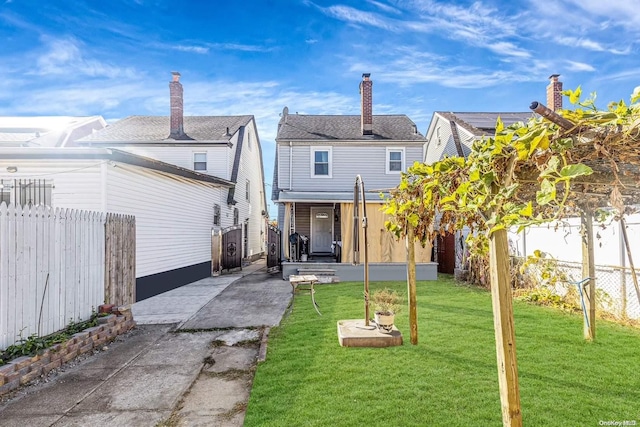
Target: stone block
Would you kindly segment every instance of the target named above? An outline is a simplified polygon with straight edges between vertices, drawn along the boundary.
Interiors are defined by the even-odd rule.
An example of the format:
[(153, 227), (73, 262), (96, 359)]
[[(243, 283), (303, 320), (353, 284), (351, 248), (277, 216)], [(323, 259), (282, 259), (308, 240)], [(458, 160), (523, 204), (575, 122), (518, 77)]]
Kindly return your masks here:
[(65, 355), (64, 355), (62, 359), (64, 363), (66, 363), (74, 359), (78, 355), (78, 351), (77, 349), (75, 350), (70, 352)]
[(87, 329), (83, 332), (87, 332), (90, 336), (93, 336), (99, 333), (103, 328), (102, 324), (98, 326), (95, 326)]
[(41, 375), (40, 369), (36, 369), (22, 376), (20, 380), (20, 385), (24, 385), (30, 382)]
[(89, 338), (89, 334), (87, 331), (83, 331), (75, 334), (72, 336), (75, 338), (76, 342), (82, 342)]
[(43, 370), (42, 368), (44, 374), (48, 374), (51, 370), (58, 368), (62, 365), (62, 360), (60, 359), (56, 359), (47, 364), (48, 365), (43, 366)]
[(2, 395), (10, 392), (16, 389), (20, 386), (20, 382), (19, 379), (4, 384), (4, 385), (0, 386), (0, 395)]
[(110, 314), (110, 315), (102, 317), (98, 317), (98, 319), (97, 320), (99, 325), (110, 324), (115, 324), (116, 320), (116, 316), (114, 314)]
[(79, 348), (79, 352), (80, 354), (84, 354), (90, 351), (94, 348), (94, 342), (91, 340), (89, 340), (89, 343)]
[(0, 367), (0, 376), (5, 376), (10, 374), (14, 372), (16, 368), (17, 367), (13, 364), (9, 363)]
[(394, 326), (391, 333), (382, 333), (378, 331), (375, 325), (366, 326), (364, 319), (357, 319), (355, 320), (342, 320), (337, 323), (339, 343), (344, 347), (379, 347), (398, 346), (403, 344), (402, 333)]
[(31, 357), (27, 356), (22, 356), (20, 357), (15, 359), (10, 362), (11, 364), (15, 365), (17, 371), (18, 370), (30, 365), (32, 361), (31, 362)]

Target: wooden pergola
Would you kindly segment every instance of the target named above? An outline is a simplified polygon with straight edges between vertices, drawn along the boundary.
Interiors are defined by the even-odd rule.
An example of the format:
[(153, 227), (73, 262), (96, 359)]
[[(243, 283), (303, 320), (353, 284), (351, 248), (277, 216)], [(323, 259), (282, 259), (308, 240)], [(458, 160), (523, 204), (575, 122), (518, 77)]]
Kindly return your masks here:
[[(596, 338), (596, 300), (593, 223), (594, 210), (609, 205), (615, 209), (624, 231), (624, 215), (627, 206), (640, 203), (640, 119), (625, 126), (618, 124), (612, 116), (609, 123), (605, 112), (600, 120), (606, 125), (588, 126), (579, 120), (575, 122), (557, 114), (538, 102), (532, 102), (530, 109), (557, 126), (553, 140), (570, 142), (572, 148), (565, 153), (573, 163), (579, 163), (590, 167), (594, 173), (571, 180), (571, 187), (558, 190), (565, 193), (567, 206), (581, 217), (582, 241), (582, 275), (585, 280), (585, 294), (584, 339), (591, 340)], [(510, 274), (510, 259), (508, 245), (507, 230), (503, 228), (490, 233), (489, 244), (489, 265), (499, 381), (504, 426), (522, 426), (522, 416), (520, 403), (514, 321)], [(536, 200), (536, 191), (539, 187), (539, 162), (518, 162), (501, 164), (503, 175), (519, 183), (518, 201)], [(408, 279), (409, 293), (415, 295), (415, 276), (410, 273), (415, 270), (415, 260), (409, 251), (409, 270)], [(629, 249), (628, 239), (625, 231), (624, 236), (637, 295), (640, 302), (640, 291)], [(417, 343), (417, 322), (415, 316), (410, 316), (412, 343)], [(406, 232), (407, 239), (413, 240), (413, 229), (409, 226)], [(410, 313), (415, 313), (415, 305), (410, 307)], [(415, 304), (415, 298), (410, 300), (410, 304)]]

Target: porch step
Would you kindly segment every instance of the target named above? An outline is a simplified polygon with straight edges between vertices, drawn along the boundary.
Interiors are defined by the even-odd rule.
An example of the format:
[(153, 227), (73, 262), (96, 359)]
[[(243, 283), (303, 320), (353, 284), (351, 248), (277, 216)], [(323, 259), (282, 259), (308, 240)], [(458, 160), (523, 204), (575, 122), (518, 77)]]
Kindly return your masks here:
[(303, 268), (298, 268), (297, 270), (299, 275), (315, 275), (318, 279), (320, 283), (339, 283), (340, 281), (339, 277), (335, 276), (336, 270), (332, 269), (322, 268), (317, 268), (305, 267)]

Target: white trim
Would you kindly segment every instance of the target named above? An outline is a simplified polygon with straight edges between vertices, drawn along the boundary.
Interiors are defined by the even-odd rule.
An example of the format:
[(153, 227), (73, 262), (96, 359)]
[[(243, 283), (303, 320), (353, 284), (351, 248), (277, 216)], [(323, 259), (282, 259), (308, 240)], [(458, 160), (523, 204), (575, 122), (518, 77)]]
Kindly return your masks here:
[[(332, 178), (332, 146), (310, 146), (310, 178)], [(328, 152), (328, 175), (315, 175), (315, 153), (319, 151), (324, 151)]]
[[(406, 155), (404, 147), (397, 147), (399, 148), (391, 147), (386, 147), (385, 164), (385, 174), (399, 174), (405, 170), (405, 163)], [(397, 171), (391, 171), (389, 166), (391, 161), (390, 156), (390, 152), (401, 152), (401, 170)]]
[[(208, 169), (208, 152), (206, 151), (193, 151), (192, 154), (192, 166), (194, 171), (205, 171), (205, 173)], [(195, 167), (196, 159), (196, 155), (198, 155), (199, 154), (204, 154), (205, 158), (205, 169), (196, 169)], [(199, 163), (203, 163), (201, 162), (196, 162)]]

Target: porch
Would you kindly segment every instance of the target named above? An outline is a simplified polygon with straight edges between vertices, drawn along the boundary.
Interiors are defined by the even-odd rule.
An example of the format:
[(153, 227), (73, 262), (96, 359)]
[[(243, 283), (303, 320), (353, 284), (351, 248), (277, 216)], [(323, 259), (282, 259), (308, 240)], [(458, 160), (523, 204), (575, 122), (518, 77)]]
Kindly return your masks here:
[[(360, 226), (359, 245), (359, 265), (353, 265), (354, 229), (354, 208), (352, 202), (342, 201), (328, 202), (323, 200), (316, 202), (283, 202), (283, 246), (284, 253), (282, 265), (283, 278), (288, 279), (289, 275), (312, 274), (322, 277), (323, 281), (364, 281), (364, 235)], [(386, 230), (384, 223), (388, 218), (381, 209), (382, 204), (378, 196), (375, 202), (366, 202), (367, 222), (367, 242), (370, 280), (383, 281), (406, 280), (406, 265), (407, 255), (405, 242), (396, 240), (394, 236)], [(432, 245), (428, 244), (424, 247), (416, 243), (417, 280), (437, 280), (437, 263), (432, 262)]]

